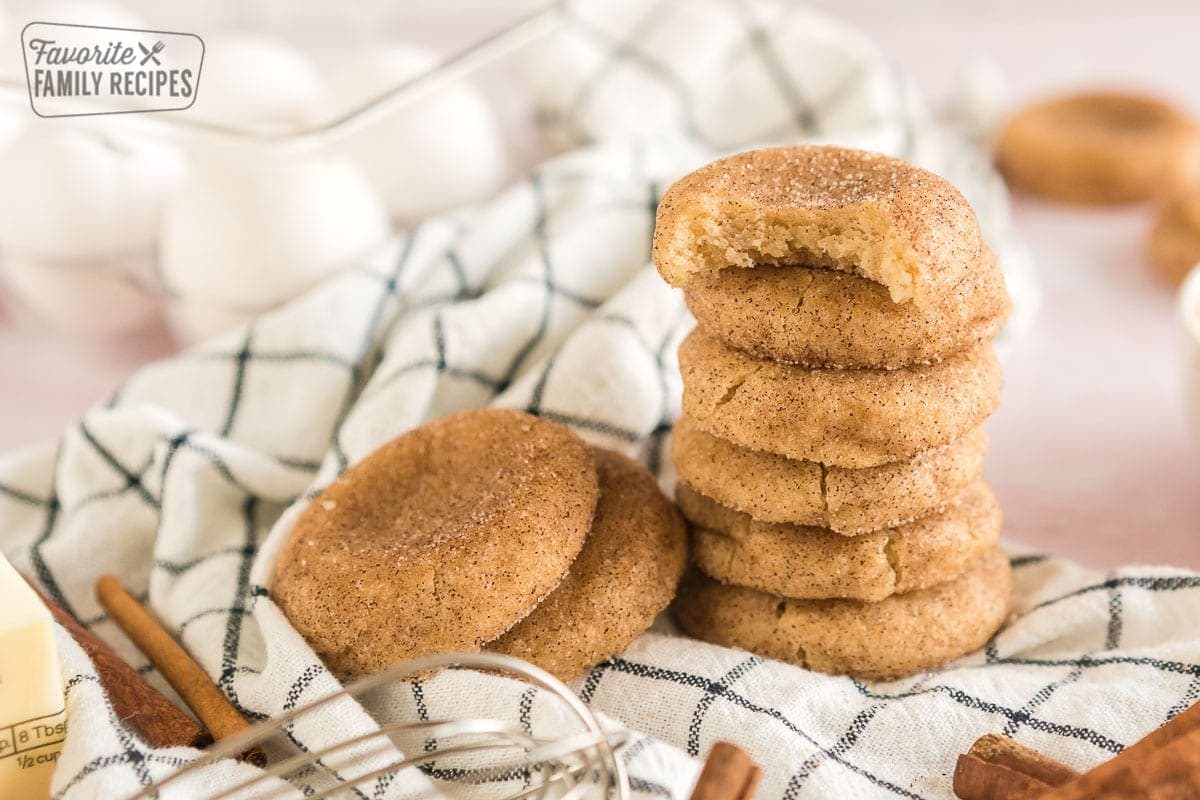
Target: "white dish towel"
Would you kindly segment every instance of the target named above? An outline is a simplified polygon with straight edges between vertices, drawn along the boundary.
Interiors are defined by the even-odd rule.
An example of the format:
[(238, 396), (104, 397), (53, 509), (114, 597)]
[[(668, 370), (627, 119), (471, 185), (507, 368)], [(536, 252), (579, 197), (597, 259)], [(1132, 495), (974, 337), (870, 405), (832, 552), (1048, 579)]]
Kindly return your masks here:
[[(656, 197), (672, 179), (727, 149), (769, 140), (829, 139), (912, 156), (947, 175), (969, 194), (1008, 273), (1020, 310), (1031, 308), (1022, 251), (1010, 234), (1003, 193), (981, 154), (934, 125), (876, 51), (851, 31), (788, 4), (667, 3), (603, 5), (627, 15), (603, 16), (577, 6), (554, 47), (561, 63), (553, 85), (535, 85), (544, 115), (566, 135), (600, 142), (552, 161), (488, 205), (434, 219), (362, 263), (246, 329), (139, 371), (108, 403), (91, 410), (56, 442), (0, 458), (0, 545), (17, 565), (139, 667), (145, 664), (98, 608), (91, 587), (99, 573), (114, 572), (147, 601), (226, 691), (250, 716), (270, 716), (339, 688), (269, 597), (273, 557), (306, 497), (388, 438), (436, 416), (485, 403), (524, 408), (571, 425), (590, 441), (635, 454), (672, 484), (666, 442), (681, 393), (674, 350), (691, 323), (678, 293), (664, 285), (647, 263)], [(984, 732), (1001, 731), (1081, 769), (1107, 758), (1200, 697), (1200, 576), (1179, 569), (1130, 567), (1103, 576), (1064, 561), (1016, 555), (1016, 614), (986, 649), (936, 672), (885, 684), (825, 676), (665, 633), (648, 633), (621, 656), (597, 667), (577, 686), (587, 703), (639, 735), (625, 755), (637, 797), (685, 798), (710, 743), (724, 738), (746, 747), (766, 769), (760, 798), (948, 797), (954, 756)], [(115, 719), (82, 652), (62, 634), (70, 729), (53, 788), (66, 800), (124, 797), (183, 763), (192, 752), (146, 750)], [(381, 719), (497, 715), (541, 729), (557, 724), (547, 699), (510, 680), (452, 671), (374, 699), (370, 711)], [(310, 748), (371, 729), (371, 716), (347, 701), (293, 730), (294, 740)], [(223, 763), (163, 796), (200, 799), (249, 767)], [(405, 796), (422, 787), (425, 777), (408, 773), (358, 790), (360, 799)], [(680, 53), (710, 54), (692, 73)], [(698, 79), (701, 70), (726, 77), (724, 85)], [(627, 108), (657, 115), (625, 118)]]

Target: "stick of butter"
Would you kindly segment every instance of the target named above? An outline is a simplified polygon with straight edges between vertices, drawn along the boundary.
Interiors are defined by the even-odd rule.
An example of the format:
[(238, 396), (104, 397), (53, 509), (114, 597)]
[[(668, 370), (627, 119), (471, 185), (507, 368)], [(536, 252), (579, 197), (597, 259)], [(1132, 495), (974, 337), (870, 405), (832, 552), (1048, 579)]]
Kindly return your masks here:
[(54, 624), (49, 611), (21, 576), (4, 557), (0, 554), (0, 798), (7, 800), (43, 800), (49, 796), (50, 780), (62, 746), (66, 730), (61, 668), (54, 637)]

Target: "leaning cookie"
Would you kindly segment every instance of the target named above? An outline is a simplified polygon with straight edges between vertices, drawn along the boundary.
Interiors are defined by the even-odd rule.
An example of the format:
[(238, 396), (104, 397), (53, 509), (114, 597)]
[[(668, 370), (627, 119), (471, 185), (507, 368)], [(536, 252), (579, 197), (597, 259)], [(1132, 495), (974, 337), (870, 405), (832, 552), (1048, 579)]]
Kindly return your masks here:
[(1003, 275), (990, 250), (981, 264), (939, 301), (922, 306), (894, 303), (881, 285), (852, 274), (802, 267), (772, 267), (750, 270), (731, 268), (698, 275), (684, 290), (686, 303), (703, 328), (728, 344), (761, 357), (798, 365), (888, 369), (933, 363), (993, 339), (1002, 327), (1011, 309)]
[(1000, 507), (989, 487), (981, 478), (943, 511), (895, 528), (851, 537), (820, 528), (758, 522), (682, 485), (676, 490), (680, 508), (693, 525), (693, 560), (709, 577), (788, 598), (849, 598), (870, 601), (923, 589), (957, 577), (998, 541), (1001, 525)]
[(1012, 577), (1008, 558), (997, 548), (990, 550), (962, 576), (926, 590), (889, 597), (876, 603), (847, 600), (788, 600), (752, 589), (721, 584), (694, 571), (686, 574), (672, 609), (682, 628), (691, 635), (720, 645), (748, 650), (769, 658), (791, 662), (819, 672), (850, 675), (867, 679), (891, 679), (930, 669), (982, 647), (1005, 620), (1011, 603)]
[(682, 410), (700, 429), (741, 446), (828, 465), (855, 468), (871, 467), (913, 457), (920, 452), (947, 444), (980, 425), (998, 405), (1002, 380), (1000, 366), (990, 346), (983, 345), (935, 364), (895, 370), (856, 370), (810, 369), (757, 358), (729, 347), (697, 327), (681, 344), (678, 355), (684, 385)]
[(1149, 237), (1148, 244), (1151, 259), (1170, 283), (1177, 285), (1181, 283), (1191, 269), (1200, 263), (1200, 190), (1194, 190), (1173, 198), (1163, 205)]
[(942, 509), (980, 474), (988, 442), (985, 432), (977, 428), (943, 446), (924, 451), (908, 459), (859, 470), (834, 467), (746, 448), (704, 432), (686, 415), (677, 422), (672, 433), (672, 457), (682, 481), (719, 502), (761, 521), (823, 527), (845, 534), (858, 534), (895, 526)]
[(656, 616), (669, 605), (686, 564), (687, 544), (684, 523), (675, 507), (661, 492), (654, 477), (638, 464), (612, 451), (594, 448), (599, 474), (600, 496), (591, 532), (566, 578), (531, 614), (486, 648), (530, 661), (564, 680), (572, 679), (598, 663), (622, 651), (651, 626)]
[(674, 286), (686, 286), (703, 274), (725, 268), (790, 265), (851, 271), (883, 285), (896, 303), (912, 301), (921, 306), (941, 302), (979, 263), (984, 248), (975, 214), (961, 193), (945, 180), (908, 162), (881, 154), (829, 146), (797, 146), (757, 150), (718, 160), (680, 179), (667, 190), (659, 205), (653, 241), (653, 260), (664, 279)]
[(563, 426), (514, 410), (478, 409), (442, 418), (384, 444), (320, 493), (298, 519), (278, 559), (272, 595), (286, 615), (331, 669), (345, 676), (372, 673), (427, 653), (477, 649), (514, 626), (557, 586), (580, 551), (592, 525), (598, 494), (595, 458), (580, 438)]
[(1053, 98), (1020, 110), (1007, 122), (997, 142), (997, 161), (1006, 179), (1016, 188), (1054, 200), (1084, 204), (1106, 204), (1136, 202), (1169, 195), (1200, 180), (1200, 128), (1182, 111), (1155, 97), (1116, 92), (1089, 92)]

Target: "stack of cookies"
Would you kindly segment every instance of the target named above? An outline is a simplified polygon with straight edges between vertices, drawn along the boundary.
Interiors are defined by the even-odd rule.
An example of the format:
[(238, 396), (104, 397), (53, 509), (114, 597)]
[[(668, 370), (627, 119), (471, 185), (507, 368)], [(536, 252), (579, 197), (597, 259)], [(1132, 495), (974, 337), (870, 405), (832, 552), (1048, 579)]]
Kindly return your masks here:
[(1002, 275), (965, 198), (942, 178), (891, 157), (832, 147), (796, 147), (754, 151), (712, 163), (674, 184), (659, 205), (654, 260), (665, 280), (682, 288), (698, 324), (678, 352), (684, 384), (683, 415), (674, 432), (673, 457), (680, 476), (677, 500), (691, 527), (694, 569), (684, 580), (673, 609), (683, 628), (695, 636), (828, 672), (885, 679), (920, 671), (974, 650), (987, 640), (1007, 615), (1011, 591), (1009, 562), (997, 546), (1001, 510), (980, 473), (987, 440), (979, 426), (997, 407), (1001, 383), (1000, 367), (990, 345), (1010, 310)]

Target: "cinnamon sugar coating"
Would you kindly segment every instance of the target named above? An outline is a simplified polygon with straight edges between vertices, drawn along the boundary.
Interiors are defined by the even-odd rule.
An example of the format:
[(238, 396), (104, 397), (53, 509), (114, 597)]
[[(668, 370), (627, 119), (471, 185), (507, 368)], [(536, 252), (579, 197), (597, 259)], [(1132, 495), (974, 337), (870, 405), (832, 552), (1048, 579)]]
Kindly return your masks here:
[(895, 595), (874, 603), (842, 599), (810, 600), (786, 599), (748, 588), (722, 584), (694, 570), (685, 575), (672, 610), (681, 627), (692, 636), (724, 646), (742, 649), (824, 673), (846, 674), (865, 679), (891, 679), (930, 669), (982, 647), (1005, 620), (1011, 605), (1012, 575), (1008, 558), (996, 547), (983, 555), (968, 571), (953, 580), (917, 592)]
[(821, 528), (759, 522), (681, 484), (677, 494), (681, 510), (693, 525), (693, 560), (706, 574), (719, 580), (791, 598), (849, 598), (870, 601), (923, 589), (957, 577), (998, 541), (1001, 527), (1000, 508), (989, 486), (981, 479), (974, 482), (944, 510), (900, 526), (866, 534), (847, 536)]
[(776, 453), (791, 458), (850, 468), (872, 467), (911, 457), (924, 450), (942, 446), (980, 425), (998, 406), (1002, 380), (1000, 366), (989, 344), (981, 346), (935, 364), (894, 370), (810, 369), (757, 358), (729, 347), (697, 327), (682, 343), (678, 353), (684, 388), (682, 410), (700, 429), (744, 447)]
[(581, 552), (563, 581), (531, 614), (486, 648), (530, 661), (566, 681), (576, 677), (596, 664), (624, 650), (653, 624), (655, 617), (669, 605), (686, 564), (687, 540), (684, 523), (673, 503), (662, 494), (653, 475), (627, 457), (606, 449), (593, 448), (598, 467), (600, 492), (594, 523)]
[(684, 290), (687, 305), (703, 328), (732, 346), (764, 358), (807, 366), (891, 369), (933, 363), (995, 338), (1012, 308), (995, 255), (988, 250), (983, 261), (941, 300), (922, 306), (894, 303), (882, 285), (848, 273), (801, 267), (767, 267), (751, 270), (729, 268), (696, 276)]
[(980, 475), (988, 440), (981, 428), (973, 430), (946, 445), (921, 452), (911, 458), (870, 468), (845, 469), (746, 448), (704, 432), (686, 415), (676, 423), (672, 437), (672, 457), (682, 481), (716, 501), (760, 521), (822, 527), (844, 534), (864, 533), (898, 525), (943, 509)]
[(850, 271), (883, 285), (896, 303), (933, 304), (946, 297), (979, 262), (984, 248), (975, 214), (960, 192), (942, 178), (902, 160), (885, 155), (833, 146), (796, 146), (756, 150), (718, 160), (682, 178), (668, 189), (659, 206), (653, 244), (653, 259), (662, 277), (674, 286), (688, 286), (699, 274), (731, 267), (795, 265)]
[(595, 459), (583, 441), (567, 428), (521, 412), (498, 409), (476, 409), (438, 419), (386, 443), (323, 490), (299, 517), (278, 559), (272, 595), (289, 619), (331, 668), (343, 676), (368, 674), (428, 653), (477, 649), (512, 627), (556, 587), (580, 551), (592, 523), (599, 492)]

